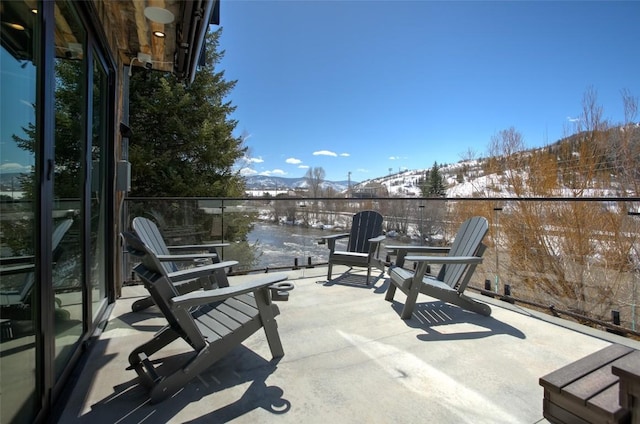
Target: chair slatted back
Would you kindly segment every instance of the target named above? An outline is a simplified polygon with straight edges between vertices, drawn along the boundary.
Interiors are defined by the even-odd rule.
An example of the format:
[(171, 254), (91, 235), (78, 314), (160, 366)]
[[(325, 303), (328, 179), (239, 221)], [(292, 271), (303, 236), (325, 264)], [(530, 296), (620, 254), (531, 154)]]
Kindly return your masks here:
[[(480, 249), (483, 239), (488, 231), (488, 222), (486, 218), (480, 216), (476, 216), (468, 219), (462, 224), (457, 233), (448, 255), (449, 256), (481, 256), (485, 248)], [(460, 284), (463, 277), (469, 270), (470, 265), (464, 264), (450, 264), (442, 267), (438, 275), (437, 279), (444, 282), (448, 285), (453, 288)]]
[[(66, 234), (73, 224), (73, 219), (67, 217), (56, 225), (52, 234), (52, 251), (53, 261), (56, 263), (61, 256), (63, 251), (61, 243)], [(25, 281), (19, 295), (19, 303), (23, 303), (27, 301), (35, 283), (35, 275), (33, 272), (29, 272), (25, 277)]]
[(154, 253), (138, 236), (128, 232), (122, 232), (128, 252), (133, 255), (138, 257), (141, 261), (134, 269), (137, 275), (141, 278), (154, 301), (165, 317), (171, 327), (187, 341), (190, 345), (196, 349), (201, 349), (206, 343), (202, 335), (188, 310), (175, 310), (170, 307), (170, 300), (179, 295), (175, 287), (171, 282), (164, 270), (161, 263), (155, 257)]
[[(170, 252), (159, 229), (155, 223), (149, 219), (142, 217), (136, 217), (133, 221), (133, 228), (136, 234), (144, 244), (150, 248), (156, 255), (169, 255)], [(178, 265), (174, 262), (163, 261), (161, 265), (165, 270), (167, 274), (178, 270)]]
[(369, 210), (356, 213), (353, 217), (348, 246), (347, 250), (351, 252), (368, 253), (370, 244), (368, 240), (381, 235), (382, 231), (383, 216), (375, 211)]
[(60, 222), (55, 228), (52, 234), (52, 250), (55, 252), (60, 244), (65, 235), (72, 225), (73, 223), (73, 219), (67, 218)]

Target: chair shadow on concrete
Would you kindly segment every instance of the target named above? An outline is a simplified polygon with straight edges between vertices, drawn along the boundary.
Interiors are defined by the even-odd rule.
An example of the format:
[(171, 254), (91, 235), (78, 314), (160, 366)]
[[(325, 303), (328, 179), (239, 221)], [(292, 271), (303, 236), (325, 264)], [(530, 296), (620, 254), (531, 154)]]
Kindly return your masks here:
[[(410, 319), (405, 321), (409, 327), (422, 329), (426, 332), (417, 336), (418, 340), (427, 341), (460, 340), (477, 339), (501, 334), (508, 335), (521, 339), (526, 339), (525, 334), (516, 328), (493, 318), (481, 315), (444, 302), (435, 300), (417, 303)], [(398, 314), (402, 313), (404, 304), (393, 300), (392, 307)]]
[(163, 317), (159, 309), (154, 305), (151, 307), (139, 312), (131, 312), (125, 313), (110, 320), (108, 326), (108, 330), (121, 329), (129, 329), (141, 332), (150, 332), (155, 333), (167, 325), (162, 322), (156, 323), (144, 323), (149, 320)]
[[(279, 359), (267, 360), (240, 344), (226, 356), (191, 381), (172, 397), (155, 404), (149, 402), (148, 392), (144, 387), (139, 385), (137, 377), (115, 386), (112, 394), (92, 405), (90, 411), (84, 414), (78, 410), (78, 422), (144, 422), (150, 418), (154, 422), (169, 422), (183, 411), (187, 411), (186, 417), (180, 417), (181, 422), (202, 423), (227, 422), (237, 418), (257, 408), (262, 408), (274, 414), (284, 414), (292, 408), (290, 402), (283, 397), (284, 391), (279, 386), (268, 386), (265, 381), (277, 368)], [(250, 382), (251, 383), (239, 399), (232, 403), (224, 405), (216, 397), (216, 393)], [(161, 370), (166, 367), (168, 372), (178, 369), (190, 352), (167, 357), (157, 369)], [(202, 398), (211, 396), (211, 402), (201, 402)], [(194, 418), (196, 411), (202, 411), (202, 415)], [(128, 372), (122, 369), (123, 377)], [(228, 394), (223, 398), (228, 399)]]

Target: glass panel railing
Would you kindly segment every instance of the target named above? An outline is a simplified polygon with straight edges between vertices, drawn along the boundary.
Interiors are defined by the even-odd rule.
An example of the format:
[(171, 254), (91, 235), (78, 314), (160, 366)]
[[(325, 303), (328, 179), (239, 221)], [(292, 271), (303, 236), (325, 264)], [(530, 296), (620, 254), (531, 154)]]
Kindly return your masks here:
[[(190, 199), (184, 198), (128, 199), (126, 222), (130, 224), (134, 216), (145, 216), (155, 221), (169, 244), (186, 244), (208, 242), (225, 242), (231, 244), (222, 251), (224, 258), (240, 262), (232, 271), (239, 272), (322, 265), (327, 263), (328, 249), (317, 241), (324, 235), (339, 232), (348, 232), (352, 215), (357, 211), (371, 209), (379, 211), (385, 217), (384, 228), (387, 236), (380, 253), (382, 258), (393, 262), (386, 245), (449, 245), (464, 219), (474, 215), (485, 216), (489, 222), (489, 232), (483, 241), (487, 246), (482, 265), (477, 268), (470, 283), (472, 289), (487, 289), (502, 297), (507, 289), (511, 296), (547, 309), (552, 305), (557, 310), (610, 322), (619, 313), (622, 325), (635, 331), (638, 296), (638, 238), (640, 222), (638, 199), (534, 199), (450, 199), (375, 198), (371, 199), (278, 198), (219, 199)], [(404, 267), (413, 267), (408, 261)]]

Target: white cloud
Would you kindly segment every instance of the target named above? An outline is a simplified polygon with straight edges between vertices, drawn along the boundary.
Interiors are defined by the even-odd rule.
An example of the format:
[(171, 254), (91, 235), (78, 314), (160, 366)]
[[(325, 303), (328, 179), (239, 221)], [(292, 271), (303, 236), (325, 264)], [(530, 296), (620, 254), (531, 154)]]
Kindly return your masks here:
[(303, 162), (299, 159), (295, 158), (287, 158), (285, 162), (289, 164), (299, 164)]
[(395, 156), (391, 156), (390, 155), (389, 160), (398, 160), (401, 158), (396, 156)]
[(369, 170), (368, 169), (360, 168), (355, 171), (359, 172), (364, 173), (369, 173)]
[(573, 123), (576, 122), (580, 122), (581, 120), (581, 118), (579, 117), (573, 118), (569, 116), (567, 118), (568, 121)]
[(308, 169), (309, 167), (309, 165), (299, 165), (298, 168), (301, 169)]
[(256, 173), (258, 172), (250, 168), (244, 167), (246, 168), (241, 168), (239, 172), (240, 172), (240, 175), (245, 176), (249, 176), (258, 174)]
[(254, 158), (246, 156), (242, 159), (247, 163), (262, 163), (265, 161), (260, 157)]
[(316, 156), (330, 156), (337, 157), (338, 155), (334, 152), (326, 150), (319, 150), (321, 151), (317, 151), (313, 152), (313, 155)]
[(343, 157), (348, 157), (351, 155), (348, 153), (341, 153), (340, 156)]
[(284, 171), (280, 169), (273, 169), (275, 170), (268, 171), (264, 171), (260, 173), (260, 175), (267, 176), (283, 176), (288, 174)]
[(0, 173), (26, 173), (31, 171), (31, 166), (27, 165), (23, 165), (18, 163), (5, 163), (1, 165), (0, 166)]

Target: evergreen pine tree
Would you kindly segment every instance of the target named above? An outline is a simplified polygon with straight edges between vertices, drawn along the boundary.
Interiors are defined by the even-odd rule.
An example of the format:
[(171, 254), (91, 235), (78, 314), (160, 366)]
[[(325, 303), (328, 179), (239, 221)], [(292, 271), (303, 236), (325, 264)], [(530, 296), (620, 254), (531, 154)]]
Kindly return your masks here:
[(226, 98), (234, 87), (237, 81), (225, 81), (223, 72), (216, 72), (215, 67), (225, 53), (218, 51), (221, 29), (207, 35), (205, 50), (206, 59), (192, 83), (187, 86), (168, 73), (152, 72), (136, 68), (130, 83), (130, 126), (133, 132), (129, 149), (129, 159), (132, 164), (132, 196), (205, 196), (210, 197), (239, 196), (244, 193), (244, 180), (232, 167), (247, 152), (241, 138), (231, 135), (238, 122), (229, 118), (235, 109)]
[(444, 180), (439, 170), (438, 162), (434, 162), (434, 164), (430, 170), (425, 176), (425, 178), (421, 182), (420, 187), (423, 197), (444, 197), (446, 194), (446, 187), (444, 183)]

